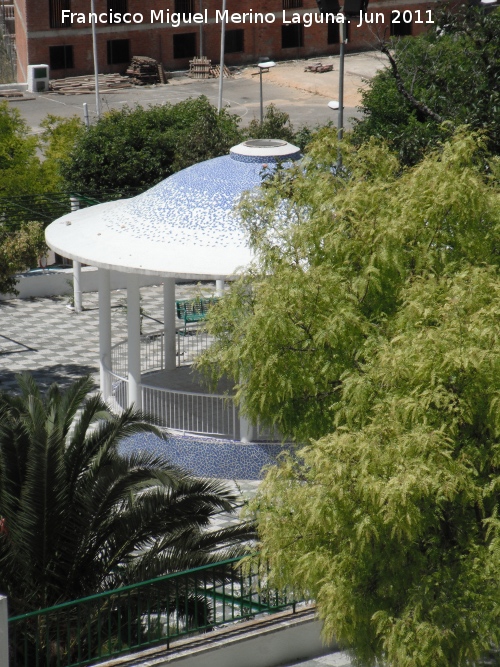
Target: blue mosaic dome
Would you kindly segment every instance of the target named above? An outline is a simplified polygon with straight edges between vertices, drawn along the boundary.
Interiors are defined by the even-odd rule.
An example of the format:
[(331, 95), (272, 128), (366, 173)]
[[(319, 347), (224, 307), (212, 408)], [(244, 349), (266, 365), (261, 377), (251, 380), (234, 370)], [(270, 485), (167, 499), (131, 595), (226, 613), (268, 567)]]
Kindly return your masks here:
[[(211, 248), (219, 246), (227, 247), (229, 243), (240, 247), (245, 245), (245, 234), (233, 210), (243, 193), (260, 185), (264, 172), (275, 167), (278, 158), (289, 161), (301, 157), (298, 149), (284, 141), (272, 140), (252, 140), (239, 145), (231, 149), (230, 155), (212, 159), (191, 166), (169, 177), (151, 189), (127, 202), (120, 210), (120, 220), (116, 219), (111, 212), (106, 216), (108, 228), (141, 239), (146, 235), (149, 240), (160, 243), (185, 245), (194, 244)], [(272, 152), (281, 149), (279, 156)]]
[(299, 148), (285, 142), (277, 140), (250, 140), (231, 149), (230, 155), (213, 159), (194, 165), (171, 176), (144, 193), (134, 198), (96, 206), (64, 216), (50, 225), (45, 232), (49, 246), (62, 255), (95, 266), (132, 272), (199, 279), (232, 276), (238, 268), (247, 264), (251, 258), (244, 230), (234, 210), (243, 193), (259, 186), (266, 171), (274, 169), (278, 161), (289, 162), (300, 158)]

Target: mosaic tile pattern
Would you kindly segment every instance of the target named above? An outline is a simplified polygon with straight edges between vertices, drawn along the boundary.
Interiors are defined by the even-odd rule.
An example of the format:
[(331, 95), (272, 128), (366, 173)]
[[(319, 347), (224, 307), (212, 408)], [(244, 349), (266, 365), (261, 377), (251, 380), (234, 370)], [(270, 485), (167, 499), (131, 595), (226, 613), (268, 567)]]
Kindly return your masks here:
[(262, 166), (267, 166), (267, 164), (276, 164), (279, 162), (294, 160), (298, 160), (300, 157), (300, 151), (299, 151), (288, 154), (290, 155), (270, 156), (258, 156), (242, 155), (238, 153), (231, 153), (230, 155), (231, 159), (241, 162), (252, 163), (259, 163), (264, 165)]
[(243, 444), (238, 442), (205, 438), (198, 438), (194, 436), (169, 436), (165, 441), (152, 434), (139, 434), (127, 438), (120, 446), (120, 451), (125, 454), (140, 451), (146, 451), (159, 456), (163, 456), (170, 462), (186, 469), (198, 476), (227, 479), (256, 480), (261, 479), (263, 475), (262, 471), (265, 466), (275, 463), (277, 456), (283, 451), (284, 447), (278, 444), (264, 443)]
[[(45, 389), (54, 381), (65, 386), (84, 374), (91, 373), (98, 384), (99, 337), (98, 332), (98, 293), (83, 293), (84, 312), (77, 314), (69, 306), (69, 296), (26, 299), (15, 299), (0, 301), (0, 390), (19, 392), (15, 375), (28, 370)], [(142, 325), (144, 334), (155, 332), (163, 326), (163, 286), (141, 287), (141, 304), (144, 314)], [(126, 312), (126, 289), (111, 291), (113, 344), (127, 337)], [(212, 294), (216, 288), (212, 282), (200, 287), (195, 284), (176, 285), (176, 299), (191, 298), (200, 293)]]
[[(246, 247), (246, 235), (240, 223), (239, 216), (232, 211), (244, 192), (260, 186), (264, 169), (273, 169), (276, 163), (275, 158), (246, 156), (231, 154), (194, 165), (171, 176), (146, 192), (120, 204), (118, 217), (113, 209), (102, 214), (107, 228), (117, 233), (139, 239), (146, 239), (155, 243), (193, 245), (206, 248), (223, 247)], [(295, 153), (286, 160), (300, 158), (300, 153)]]

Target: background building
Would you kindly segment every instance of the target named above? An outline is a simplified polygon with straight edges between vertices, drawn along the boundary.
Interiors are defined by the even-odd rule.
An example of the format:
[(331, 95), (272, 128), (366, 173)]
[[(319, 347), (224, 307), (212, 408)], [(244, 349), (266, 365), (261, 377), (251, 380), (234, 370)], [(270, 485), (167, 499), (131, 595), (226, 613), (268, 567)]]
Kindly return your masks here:
[[(221, 24), (215, 22), (215, 10), (221, 10), (222, 0), (95, 0), (96, 13), (107, 12), (138, 12), (144, 15), (144, 23), (104, 25), (97, 25), (99, 70), (104, 73), (123, 72), (134, 55), (149, 56), (161, 62), (167, 70), (187, 69), (191, 58), (202, 53), (215, 63), (219, 61)], [(338, 53), (338, 24), (314, 24), (310, 27), (300, 24), (283, 24), (283, 9), (289, 19), (293, 13), (317, 12), (316, 0), (227, 0), (228, 13), (258, 12), (271, 13), (277, 17), (274, 23), (254, 24), (228, 23), (226, 35), (226, 64), (230, 66), (253, 62), (264, 56), (275, 59), (293, 59)], [(18, 82), (27, 81), (27, 66), (31, 64), (50, 64), (52, 78), (88, 74), (93, 71), (91, 30), (88, 24), (62, 25), (62, 9), (89, 14), (91, 0), (15, 0), (15, 16)], [(372, 48), (383, 34), (416, 34), (426, 29), (427, 10), (434, 6), (434, 2), (395, 0), (371, 0), (368, 13), (378, 13), (378, 23), (357, 27), (357, 21), (349, 24), (349, 51)], [(210, 23), (200, 25), (186, 23), (174, 28), (170, 23), (150, 23), (150, 10), (192, 13), (207, 9)], [(391, 12), (396, 9), (401, 12), (400, 23), (390, 26)]]

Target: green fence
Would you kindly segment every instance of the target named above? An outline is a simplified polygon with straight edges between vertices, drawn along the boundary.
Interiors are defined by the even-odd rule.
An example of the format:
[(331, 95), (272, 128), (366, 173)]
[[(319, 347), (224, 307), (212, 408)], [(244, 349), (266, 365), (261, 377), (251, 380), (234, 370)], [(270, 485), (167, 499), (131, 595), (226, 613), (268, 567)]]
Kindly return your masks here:
[[(62, 193), (49, 193), (45, 194), (13, 197), (0, 197), (0, 220), (7, 230), (14, 231), (23, 223), (31, 221), (41, 221), (45, 226), (54, 220), (70, 212), (71, 206), (70, 194)], [(84, 207), (98, 203), (98, 201), (76, 195), (75, 196), (80, 202), (80, 207)]]
[(88, 193), (84, 195), (80, 193), (49, 193), (10, 197), (0, 197), (0, 223), (9, 231), (16, 231), (22, 223), (33, 221), (40, 221), (46, 226), (56, 219), (71, 211), (71, 198), (74, 197), (79, 203), (79, 207), (83, 208), (108, 201), (132, 196), (136, 193), (122, 193), (118, 191), (112, 191), (105, 193), (101, 192), (97, 194)]
[(158, 645), (168, 646), (171, 640), (210, 631), (217, 626), (252, 618), (258, 614), (270, 614), (290, 608), (295, 611), (296, 600), (284, 592), (269, 589), (265, 578), (257, 566), (242, 569), (240, 559), (236, 558), (197, 568), (65, 603), (49, 608), (9, 618), (9, 635), (10, 667), (74, 667), (86, 665), (143, 648)]

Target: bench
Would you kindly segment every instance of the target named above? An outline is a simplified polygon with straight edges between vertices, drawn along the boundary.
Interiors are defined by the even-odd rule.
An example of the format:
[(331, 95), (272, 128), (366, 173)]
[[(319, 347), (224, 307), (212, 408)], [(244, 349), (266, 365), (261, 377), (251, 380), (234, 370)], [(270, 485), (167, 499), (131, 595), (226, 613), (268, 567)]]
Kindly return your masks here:
[(201, 298), (182, 300), (176, 300), (176, 310), (177, 318), (183, 320), (186, 329), (186, 325), (190, 323), (202, 321), (205, 319), (209, 309), (218, 299), (215, 297)]

